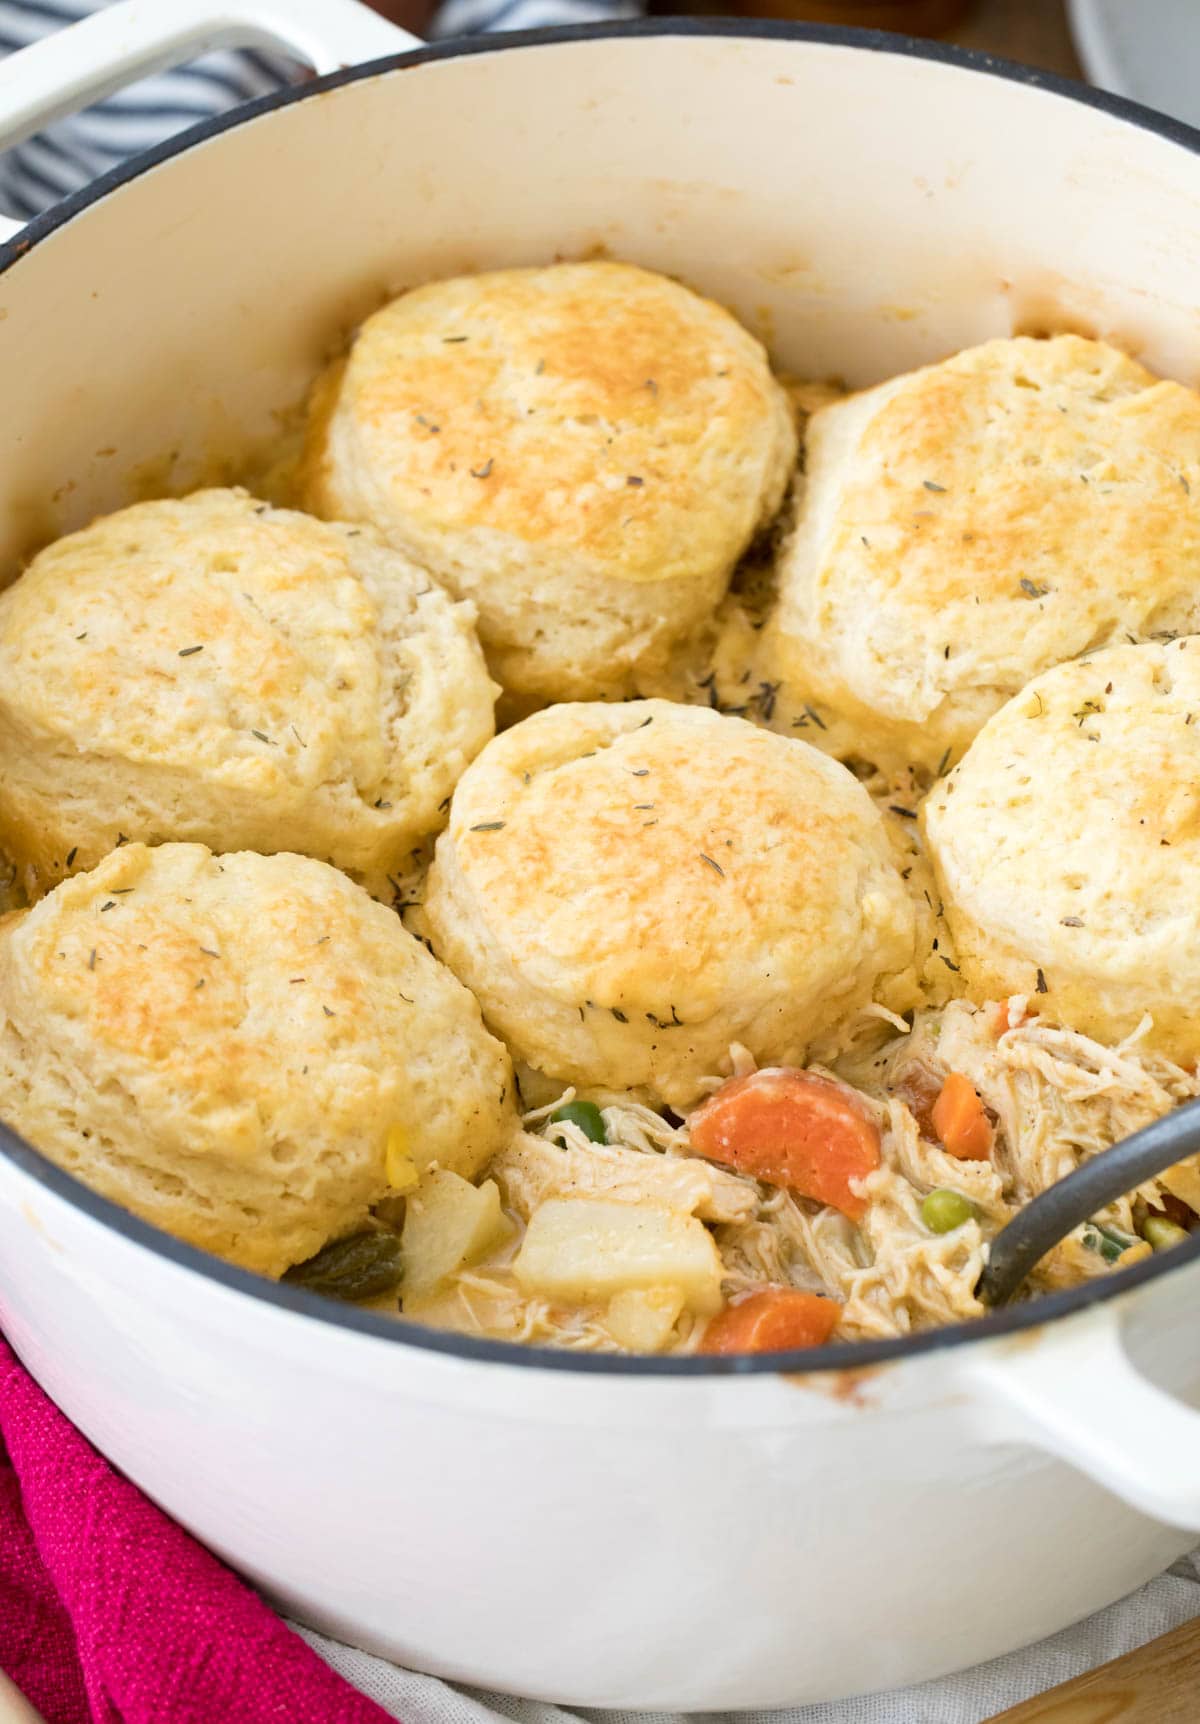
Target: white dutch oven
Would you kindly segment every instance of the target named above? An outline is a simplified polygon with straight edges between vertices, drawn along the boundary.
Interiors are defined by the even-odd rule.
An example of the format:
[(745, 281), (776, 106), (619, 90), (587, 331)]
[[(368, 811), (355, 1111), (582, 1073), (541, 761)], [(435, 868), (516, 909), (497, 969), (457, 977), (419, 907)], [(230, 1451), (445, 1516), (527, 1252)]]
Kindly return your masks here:
[[(953, 1333), (783, 1359), (618, 1362), (469, 1343), (327, 1304), (224, 1267), (128, 1218), (0, 1130), (0, 1321), (26, 1364), (88, 1436), (148, 1493), (295, 1616), (360, 1646), (453, 1678), (580, 1705), (731, 1709), (803, 1702), (911, 1682), (1008, 1651), (1103, 1606), (1161, 1570), (1200, 1534), (1200, 1406), (1200, 1241), (1110, 1280)], [(895, 39), (773, 26), (673, 22), (421, 48), (364, 67), (353, 62), (412, 45), (348, 0), (150, 0), (120, 6), (0, 67), (0, 136), (11, 137), (181, 50), (232, 40), (291, 45), (329, 76), (165, 147), (11, 238), (0, 260), (0, 556), (9, 568), (24, 546), (128, 498), (131, 481), (177, 487), (269, 437), (341, 330), (390, 288), (452, 271), (606, 250), (679, 275), (737, 310), (793, 371), (865, 383), (1014, 327), (1077, 325), (1115, 338), (1189, 383), (1200, 377), (1200, 139), (1165, 120), (1029, 72)]]

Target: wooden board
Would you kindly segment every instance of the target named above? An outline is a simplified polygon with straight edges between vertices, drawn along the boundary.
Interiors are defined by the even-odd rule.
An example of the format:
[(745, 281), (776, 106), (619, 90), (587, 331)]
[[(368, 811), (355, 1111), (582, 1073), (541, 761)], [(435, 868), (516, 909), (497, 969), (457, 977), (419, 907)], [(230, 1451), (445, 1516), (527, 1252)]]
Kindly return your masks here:
[(1200, 1616), (1138, 1650), (996, 1716), (988, 1724), (1196, 1724), (1200, 1717)]
[(1064, 5), (1054, 0), (979, 0), (963, 24), (950, 32), (948, 39), (961, 45), (985, 50), (1007, 58), (1074, 77), (1083, 77), (1072, 43)]
[[(1072, 43), (1063, 0), (974, 0), (962, 20), (946, 32), (946, 40), (1070, 76), (1083, 76)], [(890, 26), (906, 32), (923, 31), (920, 6), (897, 5), (896, 0), (873, 6), (856, 0), (752, 0), (649, 0), (650, 12), (738, 13), (827, 22), (832, 20), (850, 25)], [(930, 2), (924, 12), (934, 29), (938, 15), (955, 9)]]

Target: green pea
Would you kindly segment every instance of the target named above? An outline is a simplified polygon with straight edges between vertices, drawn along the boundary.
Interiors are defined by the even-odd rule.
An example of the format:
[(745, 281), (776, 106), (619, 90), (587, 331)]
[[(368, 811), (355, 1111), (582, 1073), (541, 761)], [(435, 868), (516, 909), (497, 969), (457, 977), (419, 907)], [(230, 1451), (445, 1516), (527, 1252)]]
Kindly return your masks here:
[(1151, 1214), (1147, 1217), (1143, 1225), (1143, 1236), (1155, 1252), (1167, 1250), (1187, 1241), (1190, 1236), (1187, 1230), (1166, 1217)]
[(926, 1196), (921, 1206), (921, 1217), (926, 1226), (935, 1234), (946, 1234), (964, 1225), (978, 1215), (975, 1205), (961, 1193), (948, 1188), (937, 1188)]
[(601, 1144), (607, 1144), (608, 1140), (606, 1127), (600, 1108), (592, 1102), (575, 1100), (560, 1107), (550, 1116), (550, 1124), (569, 1123), (577, 1127), (590, 1141)]
[(352, 1301), (378, 1297), (398, 1286), (402, 1270), (399, 1239), (396, 1234), (383, 1231), (367, 1231), (331, 1242), (312, 1258), (287, 1270), (284, 1281), (336, 1299)]

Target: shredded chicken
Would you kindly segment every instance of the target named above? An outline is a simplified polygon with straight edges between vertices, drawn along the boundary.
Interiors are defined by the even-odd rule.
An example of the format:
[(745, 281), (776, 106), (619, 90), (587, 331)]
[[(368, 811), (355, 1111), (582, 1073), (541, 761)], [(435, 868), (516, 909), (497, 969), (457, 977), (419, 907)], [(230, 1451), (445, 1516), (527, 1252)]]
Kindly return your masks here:
[(510, 1274), (500, 1265), (460, 1272), (445, 1292), (417, 1302), (406, 1302), (405, 1315), (434, 1326), (462, 1333), (529, 1344), (545, 1344), (576, 1351), (619, 1351), (619, 1344), (602, 1323), (603, 1312), (589, 1307), (555, 1306), (546, 1301), (524, 1295)]
[(605, 1145), (591, 1143), (576, 1126), (562, 1126), (563, 1146), (523, 1131), (490, 1163), (490, 1176), (496, 1179), (509, 1207), (527, 1220), (540, 1203), (553, 1196), (603, 1196), (633, 1203), (641, 1201), (657, 1203), (712, 1222), (745, 1221), (755, 1208), (755, 1188), (748, 1182), (695, 1157), (655, 1152), (652, 1146), (629, 1148), (618, 1142)]
[[(447, 1288), (410, 1311), (426, 1321), (476, 1334), (595, 1351), (620, 1351), (605, 1304), (564, 1306), (525, 1294), (512, 1271), (525, 1222), (550, 1198), (591, 1197), (668, 1209), (709, 1224), (720, 1253), (725, 1300), (771, 1284), (824, 1294), (840, 1302), (839, 1340), (886, 1338), (977, 1317), (984, 1311), (975, 1294), (990, 1239), (1018, 1208), (1090, 1157), (1200, 1093), (1200, 1078), (1145, 1047), (1145, 1027), (1115, 1048), (1039, 1022), (1022, 999), (980, 1008), (960, 1000), (916, 1013), (911, 1027), (882, 1008), (866, 1015), (850, 1050), (823, 1073), (856, 1088), (880, 1127), (881, 1165), (860, 1184), (866, 1212), (857, 1225), (840, 1212), (703, 1160), (692, 1152), (687, 1128), (626, 1097), (597, 1094), (608, 1142), (594, 1143), (575, 1123), (550, 1119), (574, 1090), (525, 1115), (524, 1128), (489, 1168), (516, 1226), (514, 1237), (485, 1261), (459, 1273)], [(972, 1083), (995, 1125), (991, 1159), (958, 1160), (935, 1141), (927, 1106), (951, 1071)], [(1150, 1248), (1136, 1237), (1138, 1217), (1171, 1195), (1194, 1207), (1200, 1199), (1200, 1166), (1189, 1161), (1119, 1201), (1094, 1218), (1126, 1263)], [(1034, 1289), (1068, 1285), (1108, 1272), (1112, 1262), (1095, 1248), (1082, 1228), (1038, 1267)], [(921, 1217), (922, 1201), (940, 1187), (963, 1194), (975, 1216), (946, 1234), (933, 1233)], [(683, 1314), (663, 1344), (666, 1351), (689, 1353), (702, 1343), (705, 1319)], [(728, 1072), (704, 1086), (707, 1091), (755, 1069), (744, 1047), (731, 1049)]]
[[(919, 1014), (911, 1034), (882, 1051), (867, 1070), (850, 1077), (869, 1093), (888, 1095), (914, 1067), (940, 1075), (955, 1069), (968, 1077), (997, 1121), (997, 1162), (1010, 1205), (1024, 1204), (1075, 1169), (1082, 1162), (1200, 1093), (1200, 1079), (1142, 1046), (1148, 1023), (1116, 1047), (1108, 1047), (1074, 1031), (1048, 1026), (1025, 1014), (1026, 1001), (1016, 1000), (1003, 1007), (975, 1008), (963, 1001), (952, 1002), (941, 1011)], [(1186, 1200), (1198, 1181), (1194, 1163), (1187, 1163), (1144, 1188), (1140, 1195), (1153, 1202), (1163, 1187)], [(1132, 1198), (1124, 1199), (1103, 1217), (1128, 1227), (1131, 1222)], [(997, 1014), (1003, 1010), (1011, 1027), (996, 1033)], [(970, 1164), (952, 1163), (941, 1170), (946, 1174)]]
[[(867, 1093), (888, 1101), (889, 1123), (884, 1133), (883, 1168), (866, 1182), (870, 1201), (863, 1229), (875, 1248), (875, 1270), (885, 1269), (884, 1299), (891, 1299), (898, 1332), (981, 1314), (973, 1291), (983, 1264), (983, 1245), (1018, 1208), (1096, 1154), (1200, 1093), (1197, 1076), (1140, 1047), (1145, 1027), (1115, 1048), (1026, 1016), (1024, 1000), (978, 1009), (961, 1000), (917, 1016), (913, 1029), (848, 1076)], [(950, 1070), (967, 1076), (996, 1120), (996, 1146), (991, 1162), (960, 1162), (920, 1135), (910, 1109), (894, 1095), (906, 1085), (936, 1087)], [(1194, 1162), (1188, 1162), (1103, 1210), (1094, 1220), (1130, 1237), (1132, 1253), (1149, 1250), (1135, 1243), (1135, 1202), (1161, 1203), (1164, 1190), (1187, 1199), (1200, 1183)], [(1065, 1286), (1107, 1272), (1109, 1262), (1085, 1245), (1081, 1231), (1067, 1240), (1037, 1269), (1034, 1286)], [(980, 1212), (980, 1220), (939, 1238), (923, 1227), (912, 1200), (941, 1185), (963, 1192)], [(871, 1279), (847, 1288), (841, 1333), (863, 1333), (861, 1299), (868, 1293), (879, 1310), (878, 1286)], [(960, 1247), (957, 1258), (944, 1254), (948, 1241)]]

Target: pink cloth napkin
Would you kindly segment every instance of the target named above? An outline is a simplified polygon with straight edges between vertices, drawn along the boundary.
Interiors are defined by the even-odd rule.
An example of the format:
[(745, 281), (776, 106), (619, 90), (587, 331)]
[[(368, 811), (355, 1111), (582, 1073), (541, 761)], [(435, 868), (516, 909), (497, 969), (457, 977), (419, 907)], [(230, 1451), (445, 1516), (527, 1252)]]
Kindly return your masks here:
[(253, 1592), (105, 1462), (39, 1389), (0, 1338), (0, 1666), (50, 1724), (286, 1724), (388, 1724), (393, 1716), (365, 1698), (328, 1668)]

